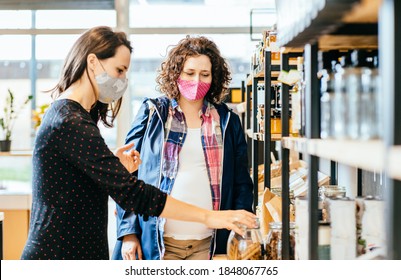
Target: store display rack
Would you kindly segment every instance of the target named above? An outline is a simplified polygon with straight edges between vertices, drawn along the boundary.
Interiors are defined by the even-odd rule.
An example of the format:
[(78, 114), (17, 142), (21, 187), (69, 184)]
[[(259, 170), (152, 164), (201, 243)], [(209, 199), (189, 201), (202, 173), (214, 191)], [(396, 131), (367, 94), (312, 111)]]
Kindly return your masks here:
[[(270, 152), (272, 148), (272, 141), (281, 141), (282, 134), (271, 133), (271, 114), (270, 116), (271, 107), (272, 85), (277, 84), (278, 83), (277, 79), (281, 70), (281, 66), (279, 62), (271, 59), (271, 52), (267, 49), (264, 54), (264, 64), (255, 66), (255, 68), (246, 80), (246, 86), (244, 89), (244, 93), (247, 106), (245, 117), (245, 124), (244, 128), (247, 136), (248, 144), (248, 155), (251, 160), (252, 178), (258, 178), (258, 166), (262, 160), (263, 161), (264, 167), (264, 177), (269, 179), (271, 174), (270, 167)], [(259, 81), (264, 83), (264, 108), (265, 108), (263, 133), (257, 131), (258, 124), (257, 121), (257, 111), (258, 101), (257, 90)], [(258, 179), (253, 180), (254, 188), (254, 211), (256, 211), (256, 207), (258, 204)], [(264, 188), (269, 188), (269, 180), (265, 179), (264, 184)], [(293, 69), (297, 66), (291, 62), (291, 68)]]
[[(318, 179), (319, 159), (326, 159), (330, 161), (330, 184), (337, 184), (337, 163), (357, 168), (357, 195), (362, 195), (362, 171), (381, 172), (386, 178), (384, 199), (386, 206), (386, 252), (384, 257), (388, 259), (401, 259), (401, 221), (396, 215), (401, 212), (401, 117), (401, 80), (395, 78), (401, 76), (401, 53), (397, 52), (401, 47), (401, 41), (395, 39), (401, 37), (401, 1), (391, 0), (326, 0), (324, 6), (310, 19), (310, 15), (299, 15), (298, 18), (306, 18), (301, 28), (294, 26), (287, 33), (281, 31), (278, 24), (278, 42), (281, 48), (281, 65), (272, 64), (270, 51), (265, 51), (264, 65), (252, 66), (255, 68), (242, 84), (247, 106), (245, 118), (245, 129), (248, 133), (248, 154), (251, 159), (252, 175), (254, 179), (254, 206), (258, 205), (258, 165), (262, 156), (264, 164), (265, 189), (269, 187), (270, 175), (270, 153), (272, 141), (281, 141), (282, 173), (282, 259), (289, 259), (289, 155), (290, 149), (299, 152), (308, 165), (308, 184), (309, 232), (308, 253), (309, 259), (318, 259)], [(319, 52), (334, 50), (352, 50), (355, 49), (376, 49), (379, 53), (379, 71), (382, 78), (381, 87), (382, 98), (384, 102), (384, 132), (381, 140), (336, 140), (320, 139), (320, 86), (317, 74), (319, 70)], [(290, 57), (303, 56), (306, 91), (306, 125), (303, 137), (289, 137), (289, 86), (282, 85), (281, 100), (282, 135), (274, 135), (270, 134), (270, 114), (265, 114), (264, 134), (257, 132), (257, 93), (257, 83), (263, 81), (265, 85), (265, 112), (270, 112), (271, 85), (276, 81), (279, 71), (290, 69)], [(278, 12), (278, 23), (280, 22), (280, 3), (289, 1), (276, 1)], [(310, 3), (306, 1), (297, 1), (301, 6)], [(263, 148), (259, 145), (262, 140)]]
[[(401, 173), (399, 167), (401, 163), (401, 114), (399, 110), (401, 103), (401, 80), (395, 78), (401, 76), (401, 54), (395, 50), (400, 50), (401, 42), (397, 39), (401, 34), (401, 25), (399, 17), (401, 13), (401, 2), (395, 0), (335, 1), (326, 1), (326, 5), (309, 24), (297, 34), (283, 34), (278, 29), (279, 43), (285, 48), (282, 63), (285, 64), (287, 60), (285, 53), (290, 53), (292, 49), (302, 47), (304, 51), (304, 57), (306, 92), (306, 136), (302, 138), (290, 138), (283, 134), (282, 144), (284, 155), (291, 149), (304, 153), (307, 157), (308, 169), (309, 244), (309, 259), (318, 259), (318, 192), (317, 175), (320, 157), (368, 171), (383, 171), (386, 177), (385, 199), (386, 207), (386, 245), (387, 251), (385, 257), (389, 259), (401, 259), (401, 220), (396, 216), (401, 210)], [(319, 121), (320, 103), (320, 95), (319, 82), (316, 74), (318, 70), (318, 52), (330, 48), (334, 49), (353, 48), (362, 48), (378, 47), (380, 64), (379, 69), (382, 78), (381, 89), (384, 105), (385, 123), (383, 139), (370, 141), (328, 140), (320, 139), (320, 125)], [(363, 36), (365, 32), (369, 33), (369, 43), (363, 40), (358, 42), (357, 38)], [(288, 186), (286, 182), (288, 176), (283, 172), (283, 195)], [(283, 237), (289, 226), (283, 217)], [(354, 24), (367, 27), (357, 30), (353, 29)], [(283, 214), (288, 205), (283, 197)], [(287, 158), (283, 156), (283, 166), (288, 164)], [(332, 43), (323, 44), (329, 36)], [(375, 32), (374, 24), (378, 25), (377, 34), (370, 34)], [(332, 16), (328, 17), (327, 11), (333, 12)], [(283, 255), (285, 247), (289, 244), (283, 244)], [(380, 12), (380, 17), (376, 16)]]
[[(380, 0), (335, 0), (313, 1), (297, 1), (301, 7), (308, 7), (316, 2), (321, 2), (308, 11), (304, 10), (298, 12), (305, 14), (300, 14), (297, 20), (291, 19), (293, 23), (287, 24), (290, 19), (286, 18), (286, 24), (282, 29), (278, 26), (279, 31), (278, 38), (278, 45), (290, 48), (302, 48), (307, 43), (318, 43), (321, 50), (335, 46), (343, 48), (348, 46), (359, 46), (363, 43), (372, 44), (377, 47), (377, 39), (376, 24), (378, 20), (377, 11), (381, 2)], [(276, 5), (279, 17), (288, 11), (287, 5), (291, 4), (295, 4), (294, 1), (276, 1)], [(350, 33), (355, 36), (337, 37), (342, 34), (349, 35), (346, 33)], [(352, 31), (357, 29), (357, 33)]]

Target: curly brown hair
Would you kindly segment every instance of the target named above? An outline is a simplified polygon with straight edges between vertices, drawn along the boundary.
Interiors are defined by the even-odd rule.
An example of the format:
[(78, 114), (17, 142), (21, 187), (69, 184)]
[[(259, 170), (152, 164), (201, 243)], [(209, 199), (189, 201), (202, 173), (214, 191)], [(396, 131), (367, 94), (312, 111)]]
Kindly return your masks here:
[(168, 52), (168, 56), (162, 63), (156, 79), (157, 85), (157, 89), (171, 99), (179, 97), (179, 91), (177, 83), (177, 80), (181, 73), (185, 62), (188, 58), (200, 55), (205, 55), (209, 57), (212, 65), (212, 81), (210, 89), (205, 97), (209, 102), (216, 103), (221, 103), (228, 93), (228, 86), (232, 79), (230, 70), (226, 61), (221, 55), (217, 45), (212, 41), (204, 36), (194, 37), (188, 35), (183, 39), (182, 39)]

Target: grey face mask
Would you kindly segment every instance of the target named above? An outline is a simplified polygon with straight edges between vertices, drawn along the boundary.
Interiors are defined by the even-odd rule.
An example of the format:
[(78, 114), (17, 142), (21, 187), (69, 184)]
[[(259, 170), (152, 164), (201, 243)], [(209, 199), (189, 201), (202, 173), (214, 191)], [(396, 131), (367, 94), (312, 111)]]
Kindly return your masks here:
[(121, 98), (125, 92), (128, 86), (128, 79), (124, 78), (117, 78), (111, 77), (106, 71), (101, 74), (95, 76), (96, 81), (98, 85), (99, 91), (99, 101), (105, 104), (108, 104)]

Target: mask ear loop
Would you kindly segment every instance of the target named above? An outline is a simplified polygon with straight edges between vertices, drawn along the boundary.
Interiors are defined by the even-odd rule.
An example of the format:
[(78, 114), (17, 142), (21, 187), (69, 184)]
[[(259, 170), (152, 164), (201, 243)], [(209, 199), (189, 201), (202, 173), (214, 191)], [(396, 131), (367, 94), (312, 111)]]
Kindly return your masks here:
[[(99, 60), (98, 61), (105, 73), (107, 73), (99, 58), (97, 56), (95, 57)], [(98, 99), (93, 105), (92, 103), (91, 110), (94, 109), (99, 101)], [(95, 77), (95, 70), (93, 69), (92, 71)]]
[(104, 67), (99, 58), (96, 56), (97, 60), (98, 58), (99, 63), (104, 71), (104, 72), (108, 73), (107, 72)]

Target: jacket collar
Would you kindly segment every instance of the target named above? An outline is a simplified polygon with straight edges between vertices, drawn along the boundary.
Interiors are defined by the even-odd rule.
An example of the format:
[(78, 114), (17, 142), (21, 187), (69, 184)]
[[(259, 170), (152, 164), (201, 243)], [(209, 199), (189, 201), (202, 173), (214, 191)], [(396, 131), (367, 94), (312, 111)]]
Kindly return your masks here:
[(222, 103), (220, 104), (214, 104), (215, 107), (220, 117), (220, 123), (222, 130), (222, 132), (225, 131), (226, 127), (227, 127), (230, 116), (231, 111), (232, 111), (226, 104)]
[(170, 103), (170, 99), (165, 96), (164, 96), (153, 99), (154, 98), (150, 98), (150, 100), (155, 106), (155, 108), (159, 114), (164, 123), (167, 119), (169, 110)]

